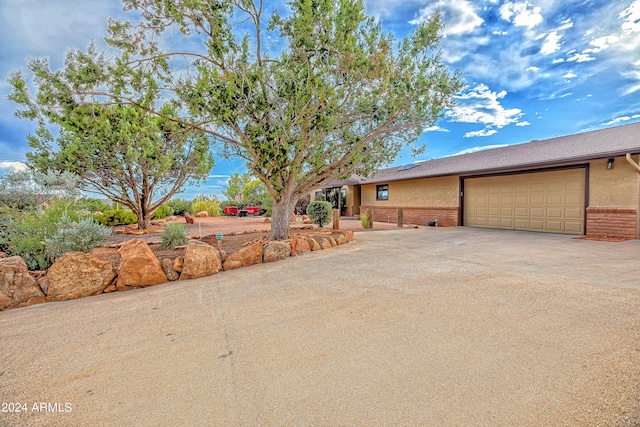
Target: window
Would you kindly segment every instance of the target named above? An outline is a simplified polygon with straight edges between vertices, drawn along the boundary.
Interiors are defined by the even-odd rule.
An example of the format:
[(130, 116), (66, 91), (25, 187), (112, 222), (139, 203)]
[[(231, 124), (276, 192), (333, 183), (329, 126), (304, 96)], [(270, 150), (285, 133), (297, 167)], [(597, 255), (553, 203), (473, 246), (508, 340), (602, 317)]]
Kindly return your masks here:
[(379, 200), (388, 200), (388, 184), (383, 184), (385, 185), (378, 185), (376, 186), (377, 194), (376, 199)]

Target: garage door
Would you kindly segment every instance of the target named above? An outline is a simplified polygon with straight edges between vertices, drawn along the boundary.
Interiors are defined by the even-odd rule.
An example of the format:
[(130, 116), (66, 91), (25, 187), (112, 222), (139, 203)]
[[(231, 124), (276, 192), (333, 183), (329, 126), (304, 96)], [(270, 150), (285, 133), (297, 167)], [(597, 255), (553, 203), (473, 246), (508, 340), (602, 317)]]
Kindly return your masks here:
[(585, 184), (586, 168), (576, 169), (464, 179), (464, 202), (463, 225), (470, 226), (574, 234), (583, 234), (585, 221)]

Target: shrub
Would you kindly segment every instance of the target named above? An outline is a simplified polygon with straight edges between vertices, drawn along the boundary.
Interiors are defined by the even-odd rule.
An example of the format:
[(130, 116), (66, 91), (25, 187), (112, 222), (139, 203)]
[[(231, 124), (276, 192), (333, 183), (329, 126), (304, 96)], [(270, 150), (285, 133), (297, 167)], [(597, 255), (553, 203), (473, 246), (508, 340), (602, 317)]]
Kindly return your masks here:
[(173, 222), (165, 224), (165, 229), (162, 235), (162, 239), (161, 248), (170, 248), (186, 244), (188, 240), (186, 235), (187, 231), (187, 228), (185, 224)]
[(151, 219), (153, 220), (157, 219), (161, 219), (165, 218), (174, 214), (174, 212), (172, 208), (166, 204), (160, 206), (152, 215)]
[(97, 198), (83, 198), (78, 201), (77, 205), (78, 209), (87, 211), (92, 212), (103, 212), (111, 208), (109, 204), (105, 203), (105, 201), (101, 199)]
[(173, 210), (173, 215), (179, 215), (183, 216), (185, 212), (193, 214), (191, 206), (191, 202), (183, 199), (173, 199), (166, 204), (164, 204)]
[(103, 213), (94, 216), (95, 221), (105, 226), (109, 226), (124, 225), (133, 224), (137, 222), (137, 217), (131, 210), (125, 209), (107, 209)]
[(198, 195), (192, 203), (192, 209), (193, 213), (197, 213), (203, 211), (207, 211), (210, 216), (220, 216), (220, 204), (216, 196)]
[(312, 222), (322, 227), (330, 221), (332, 217), (332, 206), (329, 202), (323, 201), (314, 201), (309, 204), (307, 208), (307, 214)]
[(63, 200), (54, 200), (46, 210), (40, 207), (20, 211), (16, 209), (4, 209), (0, 221), (0, 239), (2, 250), (11, 256), (17, 255), (22, 257), (30, 270), (43, 270), (48, 268), (51, 264), (50, 260), (46, 253), (45, 239), (56, 234), (58, 227), (58, 223), (64, 215), (72, 221), (78, 220), (78, 212), (70, 208), (74, 204)]
[(78, 221), (72, 221), (66, 211), (56, 224), (57, 230), (53, 236), (44, 239), (45, 249), (45, 253), (49, 261), (52, 262), (63, 255), (68, 252), (89, 252), (95, 248), (101, 246), (104, 241), (111, 233), (110, 229), (96, 222), (90, 217), (82, 219)]
[(368, 229), (371, 228), (371, 220), (370, 213), (369, 211), (365, 211), (365, 212), (361, 214), (360, 219), (361, 224), (364, 229)]

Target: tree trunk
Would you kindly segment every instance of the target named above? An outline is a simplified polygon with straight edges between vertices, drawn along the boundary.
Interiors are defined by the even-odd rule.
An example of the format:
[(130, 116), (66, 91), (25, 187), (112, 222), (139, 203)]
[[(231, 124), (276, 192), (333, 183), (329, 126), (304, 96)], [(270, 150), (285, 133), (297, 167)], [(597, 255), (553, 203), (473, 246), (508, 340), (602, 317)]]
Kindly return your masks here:
[(290, 222), (292, 214), (294, 214), (295, 205), (297, 201), (297, 196), (282, 194), (279, 201), (274, 201), (271, 224), (271, 231), (269, 236), (269, 240), (283, 240), (288, 238)]

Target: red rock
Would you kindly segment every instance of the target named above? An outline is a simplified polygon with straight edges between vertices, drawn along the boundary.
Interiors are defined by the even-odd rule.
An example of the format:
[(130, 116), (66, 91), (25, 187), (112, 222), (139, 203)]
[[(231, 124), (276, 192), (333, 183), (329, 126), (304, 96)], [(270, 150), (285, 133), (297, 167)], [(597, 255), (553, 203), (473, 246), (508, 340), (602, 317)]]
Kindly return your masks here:
[(143, 239), (134, 239), (124, 243), (118, 251), (122, 260), (118, 271), (117, 290), (122, 291), (134, 288), (151, 286), (167, 282), (168, 280), (160, 263), (147, 244)]
[(291, 254), (291, 246), (289, 241), (271, 241), (266, 243), (263, 247), (263, 262), (271, 262), (280, 260), (288, 258)]
[(183, 268), (180, 276), (180, 280), (187, 279), (193, 279), (212, 275), (217, 273), (222, 270), (222, 263), (221, 256), (218, 250), (209, 244), (195, 240), (189, 241), (185, 251)]
[(179, 273), (173, 268), (174, 262), (169, 258), (164, 258), (161, 263), (162, 266), (166, 276), (169, 281), (174, 281), (178, 279), (179, 277)]
[(45, 295), (38, 285), (35, 279), (30, 275), (26, 264), (22, 258), (18, 256), (11, 256), (13, 257), (0, 258), (0, 311), (16, 307), (21, 307), (43, 302), (45, 301)]
[(312, 251), (317, 251), (322, 249), (322, 247), (320, 245), (314, 238), (310, 237), (307, 240)]
[(184, 215), (185, 220), (187, 224), (194, 224), (195, 221), (193, 216), (187, 212), (185, 212)]
[(45, 295), (48, 293), (49, 281), (49, 279), (45, 276), (41, 276), (36, 279), (38, 285)]
[(179, 256), (174, 260), (173, 267), (174, 270), (179, 273), (182, 272), (184, 263), (184, 258), (183, 256)]
[(62, 301), (100, 294), (113, 280), (116, 275), (116, 270), (110, 262), (98, 259), (91, 255), (80, 252), (71, 252), (66, 254), (57, 260), (48, 271), (47, 277), (48, 281), (47, 298), (50, 301)]
[(262, 263), (263, 252), (262, 247), (262, 243), (258, 242), (242, 249), (232, 254), (224, 261), (223, 266), (224, 270), (231, 270), (235, 269), (260, 263)]
[(345, 233), (345, 237), (348, 242), (350, 242), (354, 240), (354, 232), (351, 230), (347, 230)]
[(347, 240), (344, 234), (341, 234), (333, 236), (335, 241), (336, 241), (337, 245), (341, 245), (347, 243)]
[(329, 238), (323, 237), (320, 243), (321, 248), (324, 249), (329, 249), (334, 246), (330, 243)]
[(307, 239), (303, 238), (296, 239), (291, 239), (291, 256), (295, 256), (300, 255), (307, 253), (311, 251), (311, 247)]

